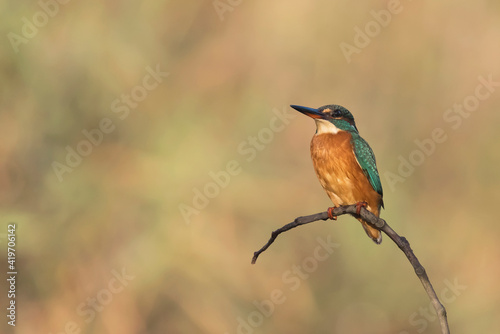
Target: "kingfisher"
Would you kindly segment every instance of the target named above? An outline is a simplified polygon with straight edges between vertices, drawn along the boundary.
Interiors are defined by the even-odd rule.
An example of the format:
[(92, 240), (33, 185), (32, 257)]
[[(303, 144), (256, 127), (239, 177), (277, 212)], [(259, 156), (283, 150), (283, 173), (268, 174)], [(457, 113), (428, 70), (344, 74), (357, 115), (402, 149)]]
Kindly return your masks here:
[[(312, 139), (310, 147), (313, 164), (316, 174), (322, 186), (335, 206), (357, 204), (357, 215), (353, 216), (360, 221), (366, 233), (376, 244), (380, 244), (382, 240), (382, 234), (379, 230), (362, 219), (359, 215), (362, 206), (378, 217), (383, 206), (383, 192), (374, 154), (367, 142), (360, 136), (353, 117), (350, 111), (339, 105), (326, 105), (316, 109), (302, 106), (291, 105), (292, 108), (314, 119), (316, 124), (316, 132)], [(329, 218), (334, 218), (329, 210)]]

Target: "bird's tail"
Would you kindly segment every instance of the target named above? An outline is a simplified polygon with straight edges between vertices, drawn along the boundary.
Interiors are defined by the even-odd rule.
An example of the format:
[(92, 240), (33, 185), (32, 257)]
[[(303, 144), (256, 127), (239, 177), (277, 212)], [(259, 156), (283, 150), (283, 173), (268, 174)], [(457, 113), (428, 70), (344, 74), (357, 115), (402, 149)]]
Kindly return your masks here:
[(359, 218), (358, 219), (361, 223), (366, 233), (376, 244), (380, 244), (382, 241), (382, 235), (381, 231), (374, 227), (370, 225), (370, 224)]

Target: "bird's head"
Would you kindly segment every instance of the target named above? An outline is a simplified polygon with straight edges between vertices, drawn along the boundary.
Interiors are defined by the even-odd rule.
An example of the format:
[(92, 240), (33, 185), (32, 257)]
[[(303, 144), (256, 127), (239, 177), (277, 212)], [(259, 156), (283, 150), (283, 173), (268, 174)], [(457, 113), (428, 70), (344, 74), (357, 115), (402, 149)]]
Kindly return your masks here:
[(312, 118), (316, 121), (317, 129), (317, 134), (324, 133), (338, 133), (338, 131), (343, 131), (358, 132), (355, 123), (354, 118), (350, 111), (343, 107), (338, 105), (326, 105), (317, 109), (295, 105), (291, 105), (292, 108)]

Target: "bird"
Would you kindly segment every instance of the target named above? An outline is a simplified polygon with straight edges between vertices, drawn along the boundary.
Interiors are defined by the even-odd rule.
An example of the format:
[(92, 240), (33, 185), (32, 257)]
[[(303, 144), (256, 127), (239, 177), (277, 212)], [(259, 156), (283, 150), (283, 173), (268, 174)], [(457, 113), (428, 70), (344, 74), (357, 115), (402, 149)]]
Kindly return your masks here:
[[(292, 108), (314, 119), (316, 126), (316, 132), (311, 141), (310, 147), (313, 166), (320, 183), (335, 206), (357, 204), (357, 214), (353, 216), (360, 221), (367, 235), (378, 245), (383, 241), (381, 231), (361, 218), (360, 212), (362, 206), (379, 218), (380, 210), (384, 207), (382, 186), (373, 151), (367, 142), (360, 136), (353, 116), (349, 110), (339, 105), (332, 104), (323, 106), (317, 109), (295, 105), (291, 105)], [(329, 217), (336, 220), (329, 209)]]

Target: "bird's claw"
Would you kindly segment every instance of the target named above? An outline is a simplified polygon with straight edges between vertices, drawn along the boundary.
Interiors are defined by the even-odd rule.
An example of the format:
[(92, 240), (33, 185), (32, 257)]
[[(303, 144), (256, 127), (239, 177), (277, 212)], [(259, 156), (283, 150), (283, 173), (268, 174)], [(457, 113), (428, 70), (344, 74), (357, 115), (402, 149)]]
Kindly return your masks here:
[(357, 215), (360, 215), (361, 208), (364, 207), (366, 208), (368, 204), (366, 203), (368, 202), (359, 202), (357, 203), (356, 204), (356, 211)]
[(327, 209), (328, 217), (329, 219), (333, 220), (337, 220), (337, 216), (333, 215), (333, 210), (337, 207), (330, 207)]

